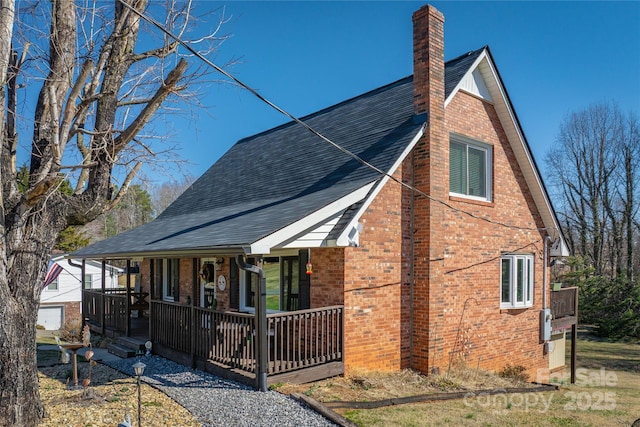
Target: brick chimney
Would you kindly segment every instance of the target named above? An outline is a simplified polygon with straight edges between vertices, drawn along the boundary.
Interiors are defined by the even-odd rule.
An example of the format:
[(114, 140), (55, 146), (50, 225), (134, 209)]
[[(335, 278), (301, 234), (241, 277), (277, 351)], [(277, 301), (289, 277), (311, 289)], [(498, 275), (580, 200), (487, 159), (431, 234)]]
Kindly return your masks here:
[[(435, 199), (448, 201), (449, 159), (449, 147), (444, 108), (444, 16), (431, 5), (425, 5), (413, 14), (414, 80), (414, 110), (416, 114), (427, 114), (427, 125), (424, 135), (413, 150), (413, 182), (415, 187)], [(435, 359), (438, 344), (436, 336), (430, 336), (434, 324), (442, 324), (441, 311), (436, 310), (434, 304), (446, 292), (443, 288), (445, 281), (441, 261), (444, 256), (446, 229), (442, 227), (445, 220), (445, 211), (441, 204), (432, 202), (424, 196), (414, 193), (412, 230), (413, 266), (412, 330), (410, 345), (410, 366), (427, 374), (440, 362)]]
[(414, 108), (417, 115), (427, 112), (434, 113), (444, 109), (444, 15), (431, 5), (425, 5), (413, 14), (414, 84)]

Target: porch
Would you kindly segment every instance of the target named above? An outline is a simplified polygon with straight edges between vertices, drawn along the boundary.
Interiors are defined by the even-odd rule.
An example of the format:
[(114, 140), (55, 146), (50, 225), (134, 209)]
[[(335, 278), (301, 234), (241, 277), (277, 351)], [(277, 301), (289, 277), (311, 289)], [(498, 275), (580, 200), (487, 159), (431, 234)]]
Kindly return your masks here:
[(567, 287), (552, 291), (550, 299), (551, 305), (551, 312), (552, 316), (551, 325), (552, 333), (563, 332), (569, 328), (571, 331), (571, 348), (570, 381), (573, 385), (576, 379), (577, 345), (578, 304), (578, 287)]
[[(148, 309), (135, 308), (132, 302), (136, 297), (132, 291), (128, 299), (126, 290), (83, 290), (83, 311), (85, 320), (93, 331), (108, 336), (120, 336), (133, 337), (143, 341), (149, 339), (153, 344), (153, 352), (183, 364), (207, 371), (219, 376), (252, 385), (257, 383), (257, 371), (256, 318), (254, 314), (214, 310), (197, 306), (156, 300), (149, 301)], [(344, 370), (343, 357), (343, 305), (312, 309), (266, 314), (268, 344), (266, 372), (268, 385), (283, 382), (303, 383), (342, 374)], [(137, 311), (137, 317), (131, 315)]]

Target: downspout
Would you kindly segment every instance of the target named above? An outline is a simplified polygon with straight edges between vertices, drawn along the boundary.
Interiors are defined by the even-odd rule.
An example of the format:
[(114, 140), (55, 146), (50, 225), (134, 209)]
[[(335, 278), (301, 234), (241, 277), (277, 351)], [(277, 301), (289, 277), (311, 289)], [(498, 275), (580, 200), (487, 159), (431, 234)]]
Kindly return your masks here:
[(550, 238), (547, 234), (544, 238), (543, 249), (543, 289), (542, 308), (543, 310), (547, 308), (547, 292), (548, 288), (547, 283), (547, 277), (548, 255), (548, 246)]
[(255, 318), (257, 331), (256, 336), (257, 357), (256, 360), (257, 364), (256, 371), (257, 388), (263, 392), (267, 392), (267, 376), (266, 372), (267, 364), (267, 354), (268, 350), (267, 346), (266, 309), (266, 276), (263, 269), (251, 264), (246, 264), (244, 260), (244, 255), (237, 255), (236, 261), (240, 269), (252, 273), (258, 274), (259, 278), (259, 296), (256, 300)]
[(551, 238), (546, 234), (543, 240), (543, 280), (542, 289), (543, 293), (542, 298), (542, 308), (540, 314), (540, 341), (544, 346), (544, 352), (546, 353), (549, 351), (548, 344), (551, 334), (551, 320), (552, 316), (547, 303), (547, 296), (548, 288), (547, 284), (548, 254), (548, 245)]

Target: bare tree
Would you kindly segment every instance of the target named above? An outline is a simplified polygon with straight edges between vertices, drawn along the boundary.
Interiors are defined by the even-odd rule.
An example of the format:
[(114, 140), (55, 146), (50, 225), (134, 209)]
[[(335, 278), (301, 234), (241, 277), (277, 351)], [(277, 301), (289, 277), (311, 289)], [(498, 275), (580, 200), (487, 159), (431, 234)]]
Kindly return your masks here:
[(636, 335), (640, 333), (640, 318), (637, 314), (640, 309), (640, 286), (637, 281), (639, 271), (637, 250), (640, 231), (638, 220), (638, 192), (640, 188), (640, 137), (638, 117), (634, 114), (623, 114), (615, 104), (601, 103), (571, 114), (563, 122), (556, 143), (547, 156), (548, 171), (557, 193), (556, 201), (564, 220), (565, 232), (572, 250), (576, 257), (572, 265), (577, 266), (569, 277), (579, 277), (575, 284), (581, 286), (581, 316), (583, 320), (595, 322), (606, 335)]
[[(145, 25), (136, 14), (116, 0), (112, 3), (65, 0), (46, 2), (20, 3), (24, 10), (16, 11), (14, 0), (0, 0), (0, 185), (0, 320), (0, 425), (36, 426), (44, 413), (39, 397), (36, 363), (35, 331), (41, 288), (51, 251), (60, 232), (69, 226), (85, 224), (113, 208), (124, 196), (141, 165), (168, 155), (171, 147), (157, 145), (153, 134), (141, 132), (167, 103), (191, 97), (190, 84), (206, 73), (195, 64), (188, 66), (186, 57), (180, 54), (177, 43), (163, 36), (146, 38), (143, 51), (138, 39)], [(165, 25), (184, 37), (192, 26), (191, 4), (168, 1), (163, 5), (142, 0), (128, 0), (129, 4), (141, 12), (152, 6), (154, 15), (163, 17)], [(18, 150), (23, 147), (29, 150), (28, 183), (19, 187), (16, 164)], [(221, 42), (219, 19), (214, 29), (197, 38), (206, 54)], [(41, 83), (32, 117), (27, 119), (18, 95), (23, 93), (29, 96)], [(61, 183), (72, 182), (73, 192), (59, 191)], [(19, 139), (17, 131), (21, 129), (27, 140)]]
[(602, 103), (569, 115), (562, 124), (555, 144), (546, 156), (550, 179), (558, 193), (557, 202), (564, 220), (572, 251), (576, 254), (587, 256), (597, 275), (617, 276), (625, 269), (629, 270), (633, 259), (634, 223), (638, 209), (635, 195), (640, 188), (637, 176), (639, 147), (637, 117), (631, 114), (625, 117), (614, 104)]
[(165, 182), (158, 186), (156, 186), (152, 189), (151, 194), (153, 208), (156, 215), (160, 214), (192, 184), (195, 180), (194, 176), (187, 175), (181, 182), (173, 181)]

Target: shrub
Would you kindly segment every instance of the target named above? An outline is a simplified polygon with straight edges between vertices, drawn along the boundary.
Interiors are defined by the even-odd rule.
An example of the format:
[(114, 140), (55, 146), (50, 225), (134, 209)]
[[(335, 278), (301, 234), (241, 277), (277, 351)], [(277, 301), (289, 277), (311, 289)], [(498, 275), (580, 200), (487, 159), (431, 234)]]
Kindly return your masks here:
[(82, 325), (80, 319), (68, 319), (63, 325), (59, 332), (60, 339), (64, 341), (77, 341), (82, 339)]
[(526, 372), (527, 368), (521, 365), (514, 365), (508, 364), (498, 373), (501, 377), (515, 380), (523, 382), (529, 382), (529, 376)]

